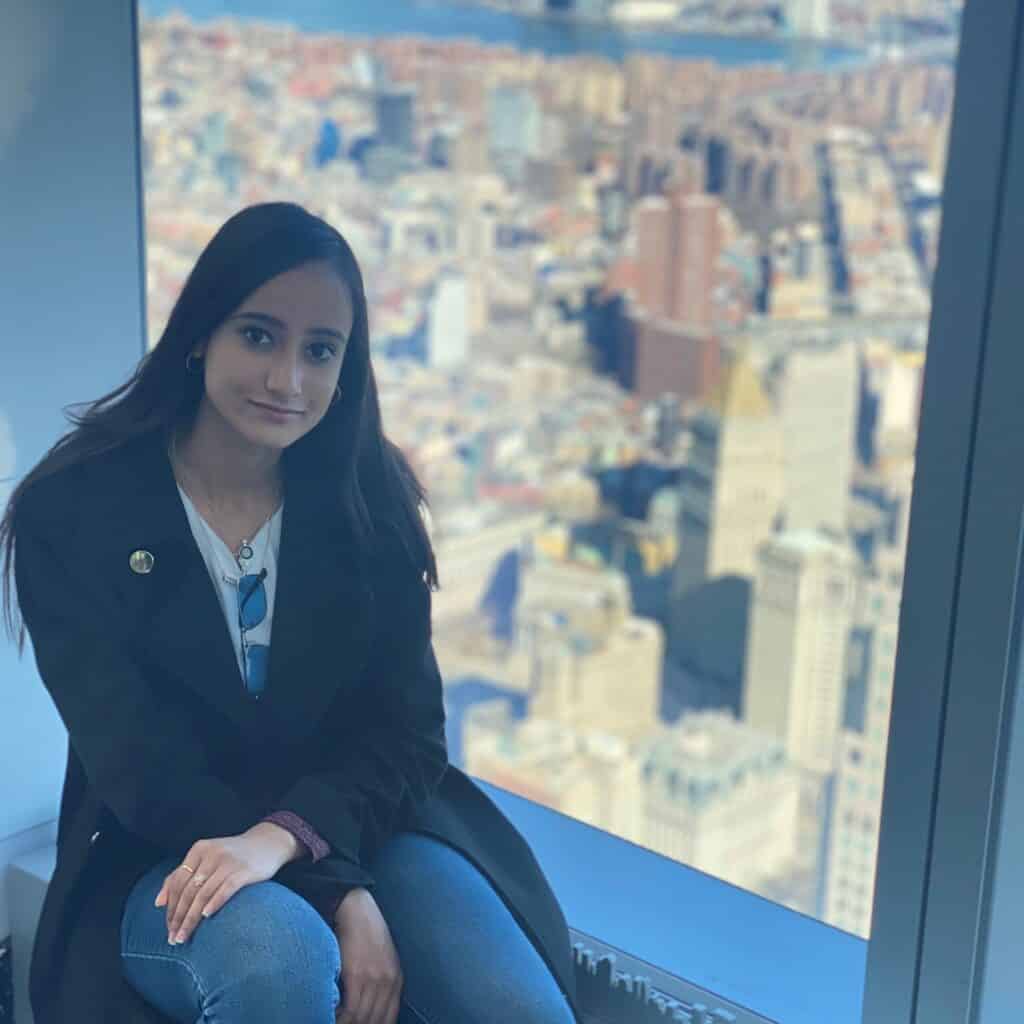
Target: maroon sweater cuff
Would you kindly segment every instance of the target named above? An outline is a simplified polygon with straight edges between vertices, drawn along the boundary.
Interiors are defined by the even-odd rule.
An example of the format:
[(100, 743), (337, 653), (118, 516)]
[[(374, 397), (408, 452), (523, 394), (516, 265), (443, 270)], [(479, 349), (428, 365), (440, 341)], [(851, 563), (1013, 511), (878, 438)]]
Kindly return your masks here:
[(305, 820), (295, 813), (288, 811), (276, 811), (266, 816), (261, 820), (272, 822), (284, 828), (297, 838), (306, 848), (314, 863), (326, 856), (330, 851), (330, 846)]

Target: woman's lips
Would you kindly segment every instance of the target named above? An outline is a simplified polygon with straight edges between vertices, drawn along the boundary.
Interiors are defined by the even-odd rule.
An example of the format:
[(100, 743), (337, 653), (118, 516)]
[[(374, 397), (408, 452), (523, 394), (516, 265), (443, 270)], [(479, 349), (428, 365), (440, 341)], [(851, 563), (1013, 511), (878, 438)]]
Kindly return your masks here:
[(272, 418), (284, 420), (292, 418), (301, 414), (301, 410), (282, 409), (278, 407), (267, 405), (254, 400), (250, 400), (254, 407), (267, 416)]

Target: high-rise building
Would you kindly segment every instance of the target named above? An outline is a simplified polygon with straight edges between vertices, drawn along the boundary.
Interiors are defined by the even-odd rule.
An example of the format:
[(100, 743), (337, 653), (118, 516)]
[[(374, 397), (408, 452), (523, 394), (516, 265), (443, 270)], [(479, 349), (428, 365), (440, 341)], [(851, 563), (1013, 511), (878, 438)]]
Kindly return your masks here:
[(468, 197), (458, 206), (456, 225), (456, 252), (466, 279), (469, 335), (481, 333), (487, 327), (489, 315), (489, 303), (487, 283), (494, 265), (494, 256), (496, 247), (497, 217), (493, 211)]
[(688, 186), (680, 186), (669, 199), (659, 196), (648, 197), (635, 206), (635, 221), (638, 280), (636, 303), (647, 314), (677, 321), (692, 329), (708, 330), (712, 325), (715, 278), (721, 243), (719, 222), (720, 204), (715, 197), (692, 192)]
[(710, 395), (718, 379), (720, 367), (720, 346), (717, 336), (709, 331), (691, 327), (682, 322), (651, 316), (639, 308), (631, 318), (633, 348), (631, 390), (642, 399), (655, 400), (667, 394), (689, 401), (704, 399)]
[(872, 399), (876, 409), (868, 441), (870, 460), (882, 460), (892, 453), (907, 450), (914, 451), (921, 405), (924, 363), (924, 353), (920, 351), (906, 351), (895, 348), (889, 342), (869, 342), (865, 347), (865, 388)]
[(382, 143), (406, 152), (412, 151), (415, 146), (415, 134), (414, 110), (415, 90), (412, 86), (389, 85), (378, 89), (375, 98), (375, 104), (377, 135)]
[(633, 218), (636, 252), (635, 287), (620, 330), (628, 340), (626, 361), (628, 386), (641, 398), (652, 399), (669, 392), (690, 400), (704, 399), (717, 380), (719, 369), (719, 345), (713, 330), (714, 294), (721, 241), (719, 200), (693, 191), (691, 184), (680, 183), (669, 196), (650, 196), (635, 204)]
[(858, 648), (858, 656), (864, 662), (856, 668), (866, 682), (860, 728), (844, 729), (840, 735), (835, 764), (835, 781), (825, 859), (823, 920), (866, 939), (870, 933), (883, 791), (902, 584), (902, 552), (896, 547), (886, 549), (879, 559), (875, 572), (860, 586), (855, 621), (865, 640)]
[(680, 489), (679, 552), (673, 583), (674, 598), (706, 581), (728, 574), (752, 577), (756, 569), (758, 547), (773, 534), (783, 501), (783, 457), (780, 421), (747, 354), (740, 354), (734, 360), (713, 397), (710, 406), (695, 418), (690, 463)]
[(720, 201), (713, 196), (691, 193), (684, 189), (672, 197), (673, 216), (669, 316), (674, 320), (699, 328), (707, 329), (712, 327), (716, 270), (721, 245), (719, 225)]
[(634, 205), (634, 218), (638, 271), (635, 297), (637, 306), (650, 315), (662, 317), (667, 316), (670, 306), (669, 298), (672, 275), (672, 246), (671, 242), (672, 212), (669, 202), (663, 196), (648, 196)]
[(781, 739), (793, 763), (821, 777), (833, 771), (845, 692), (846, 652), (853, 617), (857, 560), (846, 544), (807, 530), (781, 533), (762, 544), (754, 583), (748, 637), (743, 696), (743, 719), (751, 726)]
[(468, 292), (466, 279), (462, 274), (449, 273), (439, 279), (429, 310), (428, 359), (431, 366), (444, 369), (456, 367), (464, 363), (468, 355)]
[(791, 761), (801, 774), (798, 852), (798, 868), (805, 873), (820, 873), (830, 781), (839, 740), (846, 689), (846, 658), (849, 645), (857, 561), (847, 546), (813, 531), (796, 531), (777, 536), (763, 545), (748, 621), (741, 716), (751, 726), (781, 738)]
[(859, 384), (859, 362), (854, 343), (841, 340), (835, 343), (794, 348), (786, 357), (782, 376), (780, 405), (782, 418), (785, 483), (784, 520), (787, 529), (828, 527), (841, 532), (846, 529), (855, 451)]
[(674, 726), (660, 729), (639, 747), (643, 772), (643, 807), (640, 842), (654, 851), (747, 889), (756, 889), (760, 881), (788, 867), (795, 855), (798, 838), (799, 777), (790, 764), (780, 741), (738, 721), (726, 710), (686, 712)]

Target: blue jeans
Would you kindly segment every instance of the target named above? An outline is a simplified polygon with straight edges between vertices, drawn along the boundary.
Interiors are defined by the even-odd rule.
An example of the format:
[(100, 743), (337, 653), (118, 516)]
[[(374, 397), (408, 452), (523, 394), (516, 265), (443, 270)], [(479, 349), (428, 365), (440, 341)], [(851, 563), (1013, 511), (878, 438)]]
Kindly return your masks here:
[[(121, 924), (121, 959), (124, 976), (145, 1000), (181, 1024), (333, 1024), (342, 997), (340, 949), (333, 931), (309, 903), (279, 882), (268, 880), (242, 888), (211, 918), (201, 921), (185, 944), (171, 947), (167, 942), (166, 908), (153, 905), (165, 877), (181, 862), (175, 857), (159, 862), (137, 881), (126, 901)], [(390, 930), (404, 978), (399, 1024), (573, 1024), (572, 1012), (548, 968), (490, 884), (465, 857), (445, 844), (416, 833), (399, 833), (386, 844), (371, 869), (377, 883), (373, 895)]]

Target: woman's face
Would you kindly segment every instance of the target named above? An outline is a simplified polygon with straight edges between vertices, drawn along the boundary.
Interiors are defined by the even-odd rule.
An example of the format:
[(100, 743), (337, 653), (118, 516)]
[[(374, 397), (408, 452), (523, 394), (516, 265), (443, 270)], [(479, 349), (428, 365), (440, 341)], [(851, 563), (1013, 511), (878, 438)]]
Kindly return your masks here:
[[(315, 427), (326, 413), (335, 394), (345, 350), (355, 320), (350, 290), (328, 262), (318, 261), (301, 265), (267, 281), (244, 301), (211, 336), (205, 351), (205, 398), (224, 421), (255, 444), (284, 449)], [(266, 406), (288, 411), (275, 412)]]

